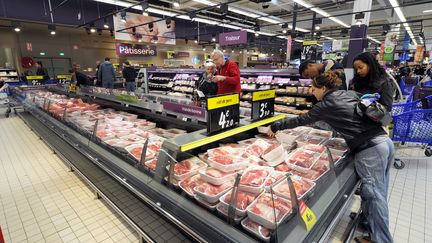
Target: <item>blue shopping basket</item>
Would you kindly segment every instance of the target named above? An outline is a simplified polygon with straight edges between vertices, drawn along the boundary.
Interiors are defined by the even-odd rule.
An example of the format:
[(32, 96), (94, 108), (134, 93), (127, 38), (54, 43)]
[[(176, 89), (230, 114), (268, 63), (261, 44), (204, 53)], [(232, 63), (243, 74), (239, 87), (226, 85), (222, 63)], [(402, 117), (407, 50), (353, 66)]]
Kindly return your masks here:
[[(425, 105), (424, 104), (424, 100), (415, 100), (417, 101), (408, 102), (404, 104), (397, 104), (392, 106), (391, 115), (393, 118), (403, 113), (411, 111), (416, 110), (424, 109)], [(432, 95), (430, 95), (425, 98), (429, 104), (432, 103)], [(432, 109), (432, 104), (431, 106), (430, 104), (428, 108)]]
[(432, 145), (432, 109), (428, 109), (424, 110), (414, 110), (395, 116), (393, 122), (394, 122), (393, 133), (392, 137), (393, 141), (425, 143), (425, 144)]

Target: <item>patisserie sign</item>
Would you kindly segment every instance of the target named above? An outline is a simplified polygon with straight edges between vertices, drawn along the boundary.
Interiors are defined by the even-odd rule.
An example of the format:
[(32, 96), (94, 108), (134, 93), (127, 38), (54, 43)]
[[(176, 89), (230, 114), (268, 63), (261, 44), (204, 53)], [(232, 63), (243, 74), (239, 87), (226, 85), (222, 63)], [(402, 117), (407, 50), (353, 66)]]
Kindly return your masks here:
[(223, 33), (219, 34), (219, 44), (222, 45), (231, 45), (242, 44), (247, 43), (247, 32), (245, 31), (234, 31), (236, 32), (231, 32)]
[(120, 56), (157, 56), (157, 53), (156, 46), (144, 45), (127, 44), (123, 43), (116, 43), (116, 54)]

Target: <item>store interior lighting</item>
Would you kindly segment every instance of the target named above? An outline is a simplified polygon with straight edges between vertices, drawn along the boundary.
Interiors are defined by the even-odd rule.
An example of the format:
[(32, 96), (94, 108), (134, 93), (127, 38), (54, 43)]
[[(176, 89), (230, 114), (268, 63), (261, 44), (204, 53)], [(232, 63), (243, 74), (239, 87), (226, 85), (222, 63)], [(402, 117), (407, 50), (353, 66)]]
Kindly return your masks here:
[(11, 23), (12, 27), (14, 27), (14, 31), (16, 32), (20, 32), (21, 31), (21, 27), (22, 27), (20, 22), (14, 21)]
[(53, 35), (57, 34), (56, 33), (56, 26), (54, 24), (50, 24), (49, 26), (48, 24), (48, 30), (50, 30), (50, 34)]
[(259, 35), (258, 31), (257, 33), (256, 31), (255, 36), (258, 37)]
[(180, 4), (179, 1), (175, 0), (173, 3), (173, 6), (176, 8), (180, 8)]
[(165, 20), (167, 29), (170, 29), (171, 27), (171, 18), (168, 18)]
[(145, 0), (141, 2), (142, 11), (142, 15), (147, 16), (148, 16), (148, 14), (147, 9), (149, 8), (149, 4), (147, 0)]
[(428, 10), (424, 10), (423, 13), (432, 13), (432, 9)]
[(126, 23), (126, 13), (124, 10), (120, 12), (121, 20), (121, 22)]
[(361, 13), (359, 13), (355, 14), (356, 23), (357, 25), (361, 25), (363, 22), (363, 20), (365, 16), (363, 12)]
[(94, 28), (94, 24), (91, 24), (90, 27), (90, 31), (91, 33), (95, 33), (96, 31), (95, 26)]
[(389, 0), (390, 3), (396, 13), (398, 17), (401, 22), (404, 22), (404, 27), (413, 42), (414, 45), (417, 45), (417, 42), (411, 28), (408, 23), (406, 23), (407, 21), (403, 13), (401, 7), (400, 9), (399, 4), (397, 0)]
[(108, 23), (107, 18), (104, 18), (104, 23), (103, 27), (106, 29), (110, 29), (108, 28), (110, 27)]
[(153, 32), (154, 28), (153, 30), (154, 26), (153, 23), (149, 23), (148, 26), (150, 32)]

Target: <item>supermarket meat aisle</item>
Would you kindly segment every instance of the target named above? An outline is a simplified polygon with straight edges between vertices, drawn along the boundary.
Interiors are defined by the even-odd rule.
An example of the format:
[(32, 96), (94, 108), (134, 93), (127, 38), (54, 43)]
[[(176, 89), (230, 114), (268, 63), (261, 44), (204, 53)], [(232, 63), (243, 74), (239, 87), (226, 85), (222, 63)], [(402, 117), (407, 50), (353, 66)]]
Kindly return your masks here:
[(5, 242), (128, 242), (138, 242), (138, 237), (133, 229), (126, 223), (102, 200), (96, 200), (91, 188), (74, 173), (70, 172), (68, 167), (27, 127), (19, 117), (3, 118), (4, 111), (1, 111), (0, 126), (0, 223)]

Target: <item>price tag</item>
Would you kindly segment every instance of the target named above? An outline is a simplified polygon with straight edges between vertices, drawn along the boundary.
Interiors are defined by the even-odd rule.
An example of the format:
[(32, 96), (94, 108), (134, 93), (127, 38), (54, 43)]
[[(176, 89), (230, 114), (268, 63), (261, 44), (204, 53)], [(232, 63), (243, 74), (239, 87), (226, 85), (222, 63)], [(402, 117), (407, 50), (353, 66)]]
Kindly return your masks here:
[(252, 109), (251, 116), (252, 120), (260, 120), (274, 115), (274, 110), (275, 90), (273, 89), (270, 90), (256, 91), (255, 90), (252, 94)]
[(235, 94), (223, 95), (207, 98), (207, 133), (210, 134), (229, 129), (230, 128), (237, 127), (239, 124), (240, 111), (239, 110), (239, 94), (237, 93)]
[(76, 84), (71, 83), (70, 85), (69, 83), (69, 92), (76, 92), (77, 88)]
[(32, 84), (30, 85), (40, 85), (42, 84), (42, 80), (45, 78), (42, 76), (26, 76), (27, 81), (30, 83)]
[(300, 214), (302, 218), (305, 223), (307, 231), (309, 232), (315, 224), (316, 222), (316, 217), (314, 213), (306, 204), (302, 199), (299, 204)]
[(56, 75), (57, 82), (61, 84), (65, 84), (70, 82), (72, 80), (72, 76), (70, 75)]

